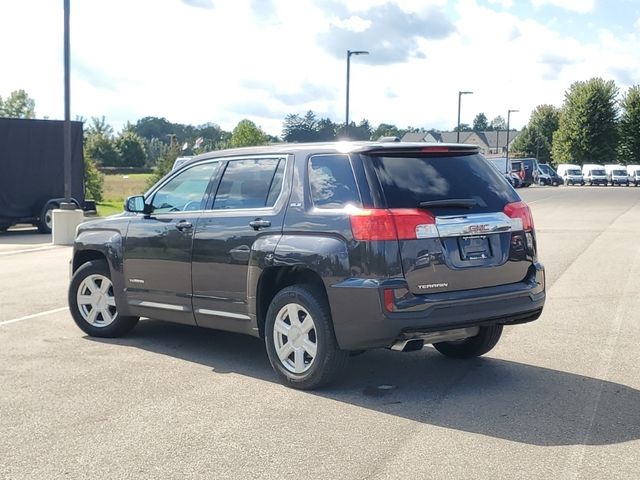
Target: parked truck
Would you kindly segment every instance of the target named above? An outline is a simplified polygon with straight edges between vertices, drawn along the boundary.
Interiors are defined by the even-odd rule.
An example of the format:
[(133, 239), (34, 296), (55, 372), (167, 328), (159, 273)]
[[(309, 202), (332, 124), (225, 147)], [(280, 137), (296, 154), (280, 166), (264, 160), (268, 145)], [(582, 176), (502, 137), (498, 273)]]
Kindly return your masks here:
[(634, 184), (634, 186), (638, 186), (640, 183), (640, 165), (627, 165), (626, 167), (630, 182)]
[[(52, 211), (57, 208), (64, 199), (64, 122), (53, 120), (20, 119), (0, 118), (0, 232), (18, 223), (34, 224), (41, 233), (50, 233), (52, 225)], [(72, 149), (72, 183), (71, 187), (72, 201), (79, 207), (84, 206), (84, 171), (82, 122), (75, 122), (71, 123)]]
[(629, 186), (630, 181), (626, 167), (624, 165), (614, 164), (605, 164), (604, 166), (607, 176), (608, 181), (612, 186), (619, 185), (624, 185)]

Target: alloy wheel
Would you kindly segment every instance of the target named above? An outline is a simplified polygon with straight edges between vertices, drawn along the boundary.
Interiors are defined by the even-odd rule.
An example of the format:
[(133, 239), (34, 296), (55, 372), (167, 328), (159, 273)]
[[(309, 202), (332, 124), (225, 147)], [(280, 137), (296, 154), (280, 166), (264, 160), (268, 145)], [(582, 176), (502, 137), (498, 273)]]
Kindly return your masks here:
[(296, 374), (302, 374), (310, 369), (317, 354), (317, 340), (315, 323), (312, 317), (304, 307), (296, 303), (289, 303), (280, 309), (275, 320), (273, 330), (273, 336), (276, 353), (282, 365), (289, 371)]
[(103, 275), (99, 274), (93, 274), (86, 277), (80, 284), (77, 291), (77, 301), (78, 309), (84, 320), (91, 325), (95, 327), (105, 327), (113, 323), (117, 316), (117, 312), (112, 283), (110, 279)]

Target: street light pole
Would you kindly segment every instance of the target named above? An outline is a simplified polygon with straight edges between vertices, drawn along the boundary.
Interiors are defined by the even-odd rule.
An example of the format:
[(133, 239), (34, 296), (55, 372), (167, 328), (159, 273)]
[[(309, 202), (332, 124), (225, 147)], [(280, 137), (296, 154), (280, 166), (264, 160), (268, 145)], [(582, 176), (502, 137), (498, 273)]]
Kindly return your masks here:
[(75, 208), (71, 201), (71, 182), (72, 184), (71, 175), (71, 139), (70, 116), (70, 0), (64, 0), (64, 116), (64, 139), (63, 144), (64, 166), (64, 203), (60, 204), (61, 209), (71, 210)]
[(349, 102), (350, 80), (350, 59), (351, 55), (367, 55), (370, 53), (367, 51), (355, 51), (347, 50), (347, 66), (346, 89), (346, 103), (345, 126), (345, 137), (348, 138), (349, 124)]
[(506, 148), (506, 160), (505, 165), (506, 163), (507, 172), (508, 174), (509, 166), (509, 147), (510, 125), (510, 117), (511, 113), (515, 113), (520, 111), (519, 110), (515, 110), (509, 109), (508, 111), (507, 126)]
[(458, 94), (458, 107), (457, 128), (457, 143), (460, 143), (460, 125), (461, 105), (461, 99), (462, 95), (469, 94), (473, 94), (473, 92), (469, 91), (459, 91)]

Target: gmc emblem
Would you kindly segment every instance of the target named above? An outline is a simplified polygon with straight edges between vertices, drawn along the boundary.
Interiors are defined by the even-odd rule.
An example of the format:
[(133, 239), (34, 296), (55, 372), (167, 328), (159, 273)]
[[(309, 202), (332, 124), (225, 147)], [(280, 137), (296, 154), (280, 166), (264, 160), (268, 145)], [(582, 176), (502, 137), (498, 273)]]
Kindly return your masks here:
[(468, 225), (468, 232), (472, 234), (480, 234), (485, 233), (490, 231), (490, 225), (488, 224), (476, 224), (472, 225)]

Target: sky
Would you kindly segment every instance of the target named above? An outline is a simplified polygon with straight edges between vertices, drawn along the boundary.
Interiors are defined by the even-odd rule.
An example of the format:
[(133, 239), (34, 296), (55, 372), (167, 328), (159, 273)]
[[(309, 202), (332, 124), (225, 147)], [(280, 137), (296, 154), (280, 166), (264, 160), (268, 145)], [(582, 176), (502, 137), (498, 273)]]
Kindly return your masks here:
[[(281, 135), (284, 116), (309, 110), (340, 123), (345, 120), (346, 50), (367, 50), (371, 54), (351, 57), (350, 117), (354, 120), (368, 119), (374, 127), (380, 123), (447, 130), (456, 126), (458, 91), (474, 91), (462, 100), (462, 123), (470, 123), (480, 111), (490, 119), (516, 108), (510, 123), (517, 129), (525, 125), (532, 110), (539, 104), (562, 105), (566, 89), (574, 82), (597, 76), (615, 80), (622, 93), (640, 80), (640, 0), (102, 0), (71, 0), (71, 117), (103, 117), (117, 129), (144, 116), (166, 117), (169, 121), (198, 125), (211, 121), (230, 131), (243, 117), (253, 121), (271, 135)], [(5, 97), (13, 90), (24, 88), (36, 102), (36, 117), (63, 118), (63, 0), (0, 0), (3, 21), (1, 30), (0, 96)]]

